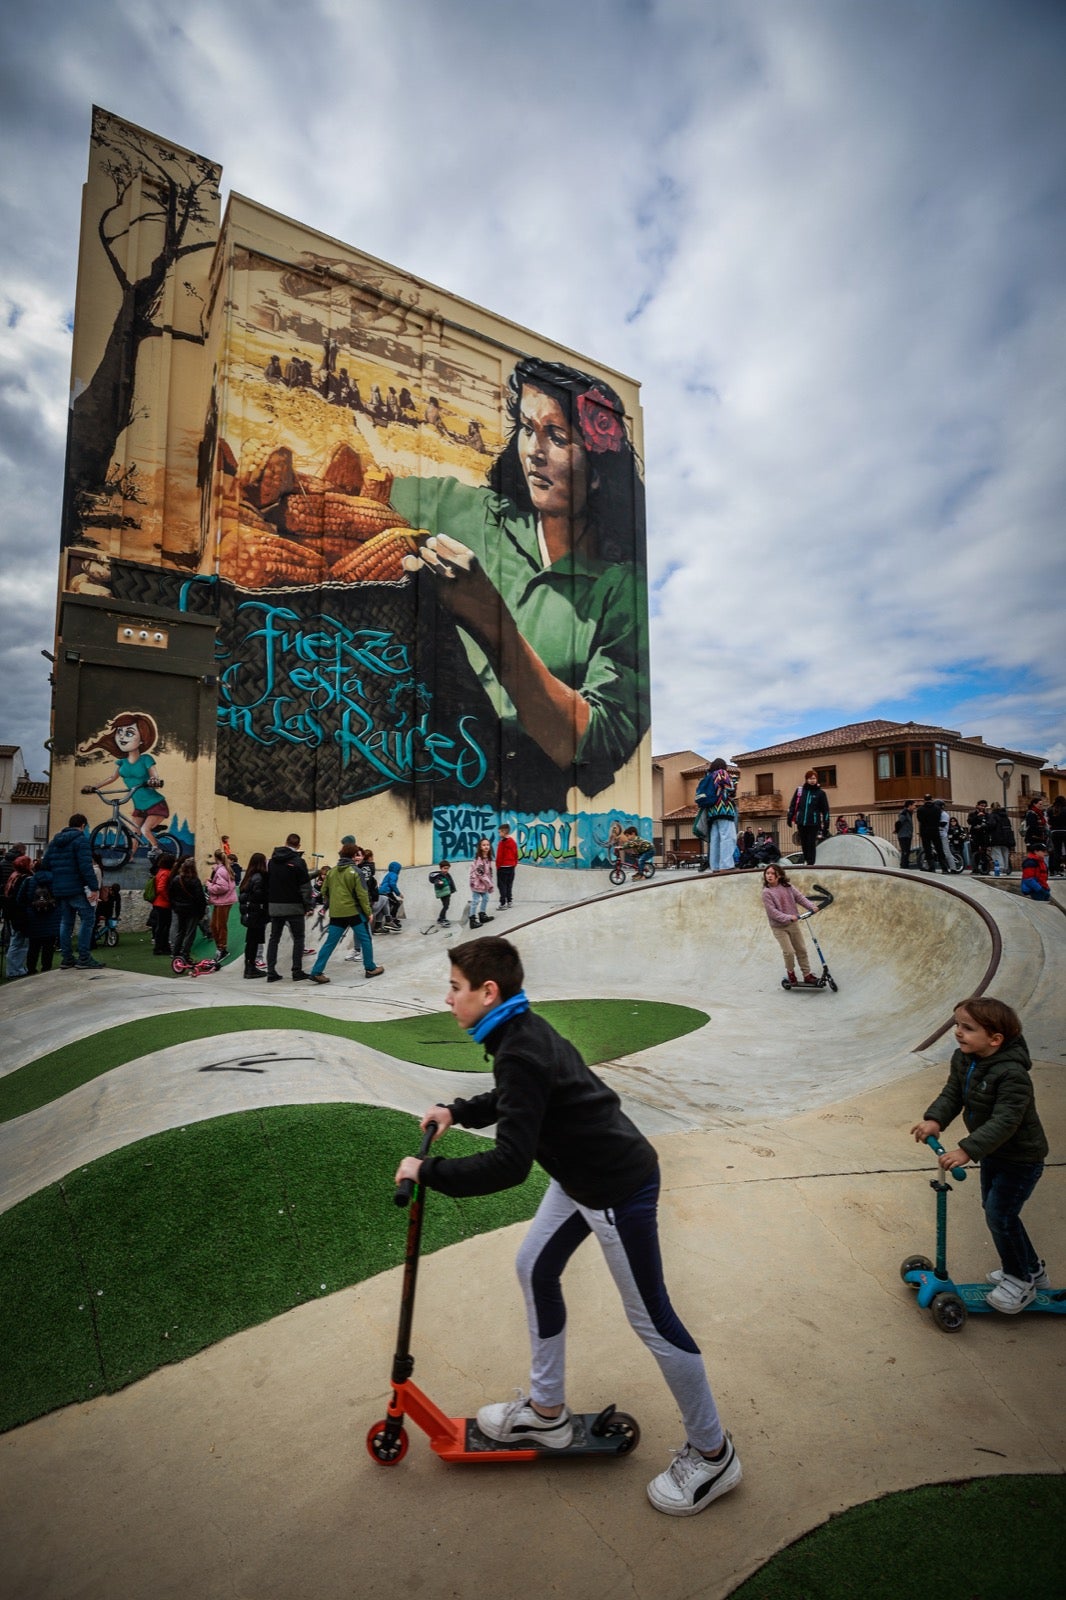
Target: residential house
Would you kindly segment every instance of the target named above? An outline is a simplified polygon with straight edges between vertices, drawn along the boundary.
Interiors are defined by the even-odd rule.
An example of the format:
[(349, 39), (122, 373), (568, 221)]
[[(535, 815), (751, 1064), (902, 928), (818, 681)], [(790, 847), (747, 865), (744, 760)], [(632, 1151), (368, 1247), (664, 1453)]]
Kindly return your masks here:
[(877, 720), (852, 724), (734, 757), (741, 774), (738, 786), (739, 825), (770, 828), (782, 843), (787, 833), (786, 816), (790, 799), (809, 769), (815, 768), (828, 797), (833, 823), (842, 815), (852, 824), (860, 811), (870, 817), (875, 832), (891, 838), (893, 822), (903, 801), (932, 794), (963, 820), (979, 798), (1007, 803), (1011, 812), (1023, 812), (1031, 795), (1041, 792), (1043, 757), (985, 743), (981, 736), (967, 736), (938, 726)]
[(695, 791), (709, 764), (709, 759), (690, 749), (652, 757), (653, 829), (656, 852), (663, 856), (669, 853), (697, 857), (700, 852), (699, 840), (692, 834), (692, 823), (696, 815)]
[(50, 786), (49, 782), (32, 780), (24, 773), (12, 790), (10, 808), (4, 810), (10, 818), (8, 830), (12, 841), (26, 842), (28, 855), (35, 859), (42, 853), (49, 838), (49, 820)]

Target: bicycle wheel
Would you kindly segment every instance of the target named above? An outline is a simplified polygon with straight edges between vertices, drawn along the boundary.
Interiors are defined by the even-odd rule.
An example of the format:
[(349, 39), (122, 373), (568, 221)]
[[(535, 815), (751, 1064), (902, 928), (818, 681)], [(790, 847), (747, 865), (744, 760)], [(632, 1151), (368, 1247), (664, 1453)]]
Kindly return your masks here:
[(625, 880), (625, 873), (623, 868), (620, 864), (616, 863), (612, 866), (609, 876), (609, 880), (613, 885), (618, 886), (624, 884)]
[(123, 824), (113, 820), (98, 825), (92, 829), (90, 836), (90, 846), (92, 851), (99, 855), (102, 867), (107, 870), (119, 868), (128, 862), (131, 852), (131, 838)]
[(656, 870), (656, 866), (654, 862), (649, 862), (642, 871), (641, 877), (646, 880), (650, 880), (655, 876)]
[(178, 838), (165, 831), (155, 835), (155, 849), (159, 851), (179, 857), (187, 852)]

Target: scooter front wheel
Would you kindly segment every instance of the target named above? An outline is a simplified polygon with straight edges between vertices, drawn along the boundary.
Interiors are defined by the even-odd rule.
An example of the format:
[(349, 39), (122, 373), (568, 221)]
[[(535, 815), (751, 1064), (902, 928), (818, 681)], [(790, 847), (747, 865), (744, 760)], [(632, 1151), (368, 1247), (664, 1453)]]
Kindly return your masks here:
[(390, 1434), (388, 1421), (383, 1419), (370, 1427), (366, 1441), (368, 1452), (374, 1460), (383, 1465), (394, 1465), (399, 1463), (407, 1453), (409, 1442), (407, 1432), (402, 1426)]
[[(900, 1267), (900, 1276), (903, 1281), (907, 1282), (909, 1273), (913, 1272), (933, 1270), (933, 1262), (925, 1255), (912, 1255), (904, 1259)], [(910, 1287), (918, 1288), (913, 1283)]]
[(943, 1331), (954, 1332), (961, 1330), (968, 1318), (968, 1310), (963, 1300), (958, 1296), (949, 1292), (943, 1292), (936, 1295), (930, 1303), (930, 1309), (934, 1320)]
[(827, 977), (827, 982), (828, 986), (833, 993), (838, 992), (838, 986), (832, 977)]

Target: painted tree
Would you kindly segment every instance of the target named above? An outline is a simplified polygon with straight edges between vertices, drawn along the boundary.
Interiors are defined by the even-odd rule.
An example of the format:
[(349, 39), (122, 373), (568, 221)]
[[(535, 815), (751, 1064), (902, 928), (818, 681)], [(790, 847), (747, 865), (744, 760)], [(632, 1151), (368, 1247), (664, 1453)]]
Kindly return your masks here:
[[(96, 227), (98, 240), (119, 287), (120, 301), (100, 361), (88, 384), (73, 399), (68, 434), (62, 543), (95, 543), (87, 529), (132, 525), (124, 506), (139, 501), (135, 465), (116, 460), (119, 437), (136, 416), (138, 354), (145, 341), (164, 337), (203, 345), (205, 338), (202, 299), (192, 328), (162, 321), (168, 279), (186, 258), (213, 249), (217, 236), (220, 169), (202, 158), (169, 146), (99, 110), (95, 111), (91, 146), (100, 153), (100, 167), (113, 190), (113, 199), (101, 210)], [(186, 297), (200, 299), (197, 287), (186, 279), (181, 282)]]

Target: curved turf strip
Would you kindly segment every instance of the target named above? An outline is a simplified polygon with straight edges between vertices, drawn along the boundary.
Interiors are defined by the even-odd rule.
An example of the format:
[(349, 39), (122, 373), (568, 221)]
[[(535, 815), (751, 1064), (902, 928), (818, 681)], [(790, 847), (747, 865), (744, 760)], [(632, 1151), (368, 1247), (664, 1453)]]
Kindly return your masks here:
[[(486, 1072), (489, 1064), (481, 1047), (468, 1038), (447, 1011), (366, 1023), (349, 1021), (289, 1006), (212, 1006), (152, 1016), (150, 1030), (152, 1050), (204, 1038), (268, 1028), (318, 1032), (352, 1039), (399, 1059), (444, 1070)], [(534, 1008), (570, 1039), (592, 1065), (659, 1044), (704, 1026), (707, 1014), (685, 1006), (627, 999), (545, 1001)], [(146, 1028), (142, 1019), (116, 1025), (41, 1056), (0, 1079), (0, 1122), (8, 1121), (47, 1104), (112, 1069), (145, 1055)]]
[[(73, 1172), (0, 1216), (0, 1429), (7, 1429), (69, 1403), (118, 1390), (164, 1365), (184, 1359), (213, 1342), (397, 1265), (403, 1260), (407, 1217), (393, 1204), (393, 1177), (399, 1158), (417, 1149), (417, 1119), (393, 1110), (346, 1104), (275, 1107), (193, 1123), (134, 1143)], [(532, 1216), (547, 1181), (536, 1167), (523, 1186), (495, 1195), (456, 1201), (435, 1193), (426, 1209), (423, 1247), (426, 1252)], [(456, 1128), (447, 1135), (449, 1154), (485, 1149), (485, 1141)], [(383, 1376), (390, 1352), (382, 1350)]]
[(952, 1592), (971, 1600), (1035, 1600), (1061, 1592), (1066, 1557), (1066, 1477), (1059, 1475), (1007, 1475), (925, 1486), (890, 1494), (844, 1511), (794, 1542), (731, 1593), (730, 1600), (893, 1600), (929, 1600), (932, 1595)]

